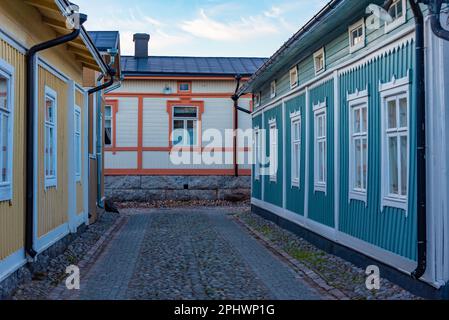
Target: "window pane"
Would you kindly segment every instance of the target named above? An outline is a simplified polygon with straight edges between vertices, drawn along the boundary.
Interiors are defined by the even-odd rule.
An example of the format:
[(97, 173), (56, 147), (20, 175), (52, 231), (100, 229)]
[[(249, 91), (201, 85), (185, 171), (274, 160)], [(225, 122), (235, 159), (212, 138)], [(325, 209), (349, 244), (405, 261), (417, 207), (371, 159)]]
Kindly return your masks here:
[(388, 142), (389, 164), (389, 185), (390, 193), (393, 194), (399, 194), (399, 183), (398, 160), (398, 147), (397, 143), (398, 143), (397, 137), (391, 137)]
[(392, 101), (388, 101), (387, 105), (388, 111), (388, 129), (397, 128), (396, 109), (396, 101), (394, 100), (390, 100)]
[(396, 17), (401, 17), (403, 13), (402, 1), (400, 0), (398, 2), (397, 0), (396, 7)]
[(193, 107), (175, 107), (174, 110), (174, 117), (183, 118), (196, 118), (197, 116), (197, 108)]
[(407, 182), (408, 172), (408, 159), (407, 154), (408, 140), (406, 136), (403, 136), (400, 138), (401, 142), (401, 195), (405, 196), (407, 195), (407, 191), (408, 185), (407, 187), (408, 180)]
[(319, 180), (320, 182), (324, 182), (324, 164), (325, 166), (324, 160), (325, 156), (324, 155), (325, 150), (324, 149), (325, 147), (324, 142), (320, 142), (319, 145)]
[(54, 101), (50, 97), (46, 97), (46, 121), (49, 122), (54, 122)]
[(9, 120), (7, 115), (3, 115), (2, 118), (2, 124), (1, 128), (2, 136), (2, 145), (3, 143), (2, 150), (2, 166), (1, 181), (4, 182), (8, 182), (9, 178), (7, 174), (8, 166), (8, 152), (9, 154), (8, 145), (8, 122)]
[(192, 120), (188, 120), (190, 121), (187, 121), (187, 132), (188, 134), (187, 141), (189, 141), (189, 145), (192, 146), (196, 144), (196, 121)]
[(8, 80), (5, 78), (0, 76), (0, 108), (7, 109), (8, 109), (8, 100), (7, 102), (8, 94)]
[(190, 84), (188, 83), (181, 83), (179, 87), (180, 91), (190, 91)]
[(407, 127), (408, 127), (407, 114), (407, 98), (402, 98), (399, 100), (399, 104), (400, 110), (399, 108), (400, 116), (400, 127), (404, 128)]
[(353, 114), (354, 114), (353, 118), (354, 126), (354, 133), (359, 133), (361, 132), (360, 109), (355, 109)]
[(355, 143), (355, 188), (361, 189), (362, 187), (362, 165), (361, 161), (362, 159), (361, 140), (356, 138)]
[(112, 110), (111, 106), (105, 106), (105, 117), (112, 117)]
[(368, 141), (366, 138), (361, 141), (363, 141), (362, 146), (362, 160), (363, 170), (362, 175), (363, 181), (363, 189), (367, 190), (367, 186), (368, 166)]
[(105, 145), (111, 145), (112, 143), (112, 131), (110, 127), (106, 128), (105, 129)]
[(174, 146), (175, 145), (181, 145), (185, 142), (183, 141), (184, 135), (184, 121), (182, 120), (175, 120), (174, 123), (173, 137), (172, 137)]
[(360, 110), (362, 110), (362, 122), (361, 120), (362, 126), (362, 132), (367, 132), (368, 124), (368, 120), (367, 107), (364, 107)]
[(49, 128), (49, 138), (50, 136), (49, 145), (49, 154), (50, 162), (49, 175), (52, 176), (54, 175), (54, 130), (53, 128)]

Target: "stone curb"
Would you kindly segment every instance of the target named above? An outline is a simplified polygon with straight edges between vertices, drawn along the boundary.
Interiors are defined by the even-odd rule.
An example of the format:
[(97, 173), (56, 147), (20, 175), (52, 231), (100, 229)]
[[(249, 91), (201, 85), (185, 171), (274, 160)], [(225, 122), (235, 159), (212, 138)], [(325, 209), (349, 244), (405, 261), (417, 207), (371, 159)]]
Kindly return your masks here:
[[(127, 216), (121, 215), (113, 225), (107, 230), (90, 250), (86, 254), (83, 258), (77, 265), (85, 276), (89, 271), (92, 265), (94, 260), (101, 254), (106, 247), (110, 241), (113, 236), (120, 230), (127, 220)], [(48, 300), (62, 300), (67, 297), (67, 289), (64, 282), (61, 282), (56, 288), (52, 290), (48, 296)]]
[(336, 288), (329, 285), (319, 274), (314, 271), (310, 269), (300, 262), (291, 256), (281, 248), (272, 242), (263, 235), (249, 225), (238, 217), (234, 216), (234, 220), (240, 225), (244, 228), (248, 230), (258, 240), (266, 247), (272, 252), (282, 258), (291, 265), (296, 272), (300, 273), (301, 276), (313, 284), (326, 293), (328, 299), (333, 300), (349, 300), (351, 299), (340, 290)]

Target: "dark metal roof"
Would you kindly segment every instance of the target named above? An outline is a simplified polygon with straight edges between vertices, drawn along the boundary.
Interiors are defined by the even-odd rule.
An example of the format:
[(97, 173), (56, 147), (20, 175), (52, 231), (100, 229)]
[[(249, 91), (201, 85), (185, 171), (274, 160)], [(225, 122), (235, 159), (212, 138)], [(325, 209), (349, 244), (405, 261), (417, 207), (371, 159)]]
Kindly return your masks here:
[(122, 70), (124, 75), (133, 76), (224, 76), (233, 76), (239, 74), (243, 76), (251, 76), (259, 67), (265, 63), (266, 58), (255, 58), (199, 57), (150, 56), (146, 58), (137, 58), (133, 56), (122, 56)]
[(105, 52), (109, 49), (118, 49), (119, 43), (119, 32), (117, 31), (90, 31), (88, 32), (94, 43), (100, 52)]

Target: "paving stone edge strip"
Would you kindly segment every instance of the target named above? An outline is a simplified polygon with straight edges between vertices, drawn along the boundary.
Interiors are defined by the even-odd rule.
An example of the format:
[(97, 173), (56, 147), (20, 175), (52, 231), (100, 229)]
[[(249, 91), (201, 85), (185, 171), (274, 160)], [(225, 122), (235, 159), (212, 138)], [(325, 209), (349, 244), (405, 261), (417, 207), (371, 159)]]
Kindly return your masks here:
[(263, 243), (270, 251), (284, 259), (296, 272), (298, 272), (307, 280), (318, 287), (328, 295), (330, 299), (345, 300), (350, 300), (350, 298), (346, 295), (339, 289), (331, 286), (318, 274), (301, 263), (297, 260), (291, 256), (281, 248), (272, 242), (259, 232), (250, 226), (245, 222), (237, 216), (233, 216), (234, 220), (240, 225), (249, 231), (255, 238)]
[[(85, 275), (89, 272), (90, 268), (93, 264), (94, 260), (102, 253), (109, 243), (108, 239), (112, 240), (128, 219), (122, 214), (111, 227), (101, 237), (92, 247), (86, 254), (83, 258), (77, 265), (80, 269)], [(64, 281), (49, 293), (48, 300), (63, 300), (61, 299), (66, 296), (63, 294), (67, 291)], [(76, 294), (76, 291), (71, 293)]]

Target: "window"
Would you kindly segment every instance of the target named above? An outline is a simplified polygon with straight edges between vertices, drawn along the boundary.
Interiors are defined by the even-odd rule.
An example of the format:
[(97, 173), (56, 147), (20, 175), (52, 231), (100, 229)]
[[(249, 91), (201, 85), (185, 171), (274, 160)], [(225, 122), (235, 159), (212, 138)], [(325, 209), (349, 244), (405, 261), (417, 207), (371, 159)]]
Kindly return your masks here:
[(172, 142), (174, 146), (193, 146), (198, 145), (198, 139), (197, 135), (198, 129), (198, 109), (195, 107), (173, 107), (173, 127)]
[(76, 106), (75, 105), (74, 120), (74, 141), (75, 155), (75, 170), (76, 182), (81, 181), (81, 167), (82, 161), (81, 140), (81, 111), (80, 107)]
[(314, 161), (315, 183), (315, 192), (317, 191), (326, 192), (327, 174), (327, 141), (326, 137), (327, 133), (326, 108), (326, 102), (314, 106), (314, 111), (315, 139), (315, 151), (314, 153), (315, 157)]
[(362, 20), (349, 27), (350, 48), (350, 52), (352, 53), (364, 47), (365, 45), (365, 23), (363, 18)]
[(299, 187), (300, 183), (300, 174), (301, 152), (301, 118), (299, 112), (297, 112), (291, 115), (291, 181), (293, 187)]
[(389, 32), (394, 29), (403, 24), (406, 22), (406, 0), (395, 0), (391, 5), (388, 11), (392, 19), (391, 23), (386, 22), (385, 27), (385, 32)]
[(278, 132), (277, 128), (276, 119), (272, 119), (269, 123), (270, 133), (269, 131), (270, 137), (270, 181), (273, 182), (277, 182), (278, 160)]
[(292, 89), (298, 86), (298, 70), (296, 66), (290, 70), (290, 88)]
[(189, 82), (182, 82), (178, 84), (178, 91), (180, 92), (187, 93), (191, 93), (191, 83)]
[(325, 55), (324, 48), (322, 48), (314, 54), (313, 59), (314, 57), (315, 74), (318, 74), (325, 71)]
[(276, 81), (272, 81), (271, 84), (271, 98), (275, 98), (276, 96)]
[(368, 90), (361, 92), (357, 92), (348, 96), (349, 104), (349, 130), (350, 134), (349, 139), (349, 181), (350, 185), (349, 196), (349, 200), (353, 199), (362, 201), (366, 203), (367, 201), (368, 164)]
[(409, 92), (408, 77), (400, 80), (393, 80), (393, 82), (381, 85), (382, 109), (382, 128), (383, 134), (382, 151), (382, 193), (383, 197), (382, 202), (382, 206), (394, 207), (402, 209), (407, 211), (409, 169)]
[(14, 68), (2, 60), (0, 60), (0, 166), (1, 170), (0, 175), (0, 201), (12, 200), (12, 184), (13, 150), (14, 100)]
[(112, 129), (113, 131), (112, 124), (112, 106), (108, 105), (106, 105), (105, 108), (105, 129), (104, 127), (105, 133), (104, 132), (105, 146), (107, 147), (111, 147), (112, 145)]
[(45, 91), (45, 125), (45, 155), (44, 159), (45, 163), (45, 187), (57, 187), (57, 118), (57, 96), (56, 92), (46, 86)]
[(260, 173), (261, 169), (260, 164), (261, 154), (260, 150), (261, 146), (260, 137), (260, 133), (259, 128), (255, 128), (254, 135), (254, 158), (255, 168), (254, 175), (254, 179), (258, 181), (260, 180)]

